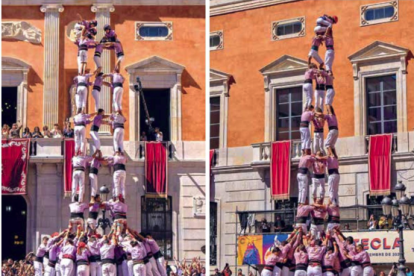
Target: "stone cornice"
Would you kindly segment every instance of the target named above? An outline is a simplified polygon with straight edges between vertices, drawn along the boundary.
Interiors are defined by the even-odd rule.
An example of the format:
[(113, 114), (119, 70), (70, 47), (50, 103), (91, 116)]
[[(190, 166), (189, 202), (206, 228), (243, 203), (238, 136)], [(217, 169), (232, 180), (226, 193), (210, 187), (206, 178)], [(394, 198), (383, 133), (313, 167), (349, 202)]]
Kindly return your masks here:
[[(119, 6), (205, 6), (205, 0), (164, 0), (160, 1), (148, 0), (99, 0), (99, 5), (103, 5), (105, 4)], [(2, 3), (3, 6), (26, 6), (49, 5), (47, 1), (43, 0), (3, 0)], [(85, 0), (81, 1), (77, 0), (56, 0), (53, 5), (80, 6), (88, 6), (96, 4), (97, 0)]]
[[(254, 0), (242, 1), (238, 0), (230, 1), (216, 0), (211, 4), (210, 9), (210, 16), (216, 16), (231, 13), (252, 9), (281, 4), (298, 1), (304, 1), (302, 0)], [(215, 1), (218, 4), (214, 4)]]
[(62, 4), (43, 4), (40, 9), (42, 13), (51, 12), (63, 12), (64, 10), (64, 8)]
[(91, 11), (95, 13), (99, 11), (100, 12), (114, 12), (115, 10), (115, 9), (114, 5), (110, 4), (104, 4), (98, 3), (100, 4), (93, 4), (91, 7)]

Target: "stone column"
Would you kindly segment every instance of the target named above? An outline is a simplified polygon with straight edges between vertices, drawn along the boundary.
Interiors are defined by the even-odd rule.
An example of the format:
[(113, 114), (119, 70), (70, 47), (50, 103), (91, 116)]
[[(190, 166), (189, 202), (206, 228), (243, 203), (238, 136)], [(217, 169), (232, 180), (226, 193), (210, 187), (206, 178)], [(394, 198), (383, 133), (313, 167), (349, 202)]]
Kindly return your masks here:
[[(100, 41), (104, 35), (103, 25), (110, 24), (110, 13), (115, 11), (114, 5), (110, 4), (94, 4), (91, 8), (92, 12), (96, 13), (96, 19), (98, 23), (97, 30), (96, 40)], [(111, 112), (111, 93), (110, 88), (106, 86), (102, 86), (102, 89), (100, 93), (100, 105), (99, 107), (104, 109), (106, 113)], [(107, 73), (111, 72), (111, 52), (107, 50), (103, 50), (101, 58), (102, 64), (102, 72)], [(110, 135), (110, 129), (108, 125), (104, 125), (100, 127), (100, 134), (106, 135)]]
[(53, 125), (53, 124), (58, 123), (59, 99), (59, 62), (60, 64), (59, 55), (59, 21), (60, 13), (64, 11), (63, 5), (57, 4), (46, 4), (41, 6), (40, 10), (45, 14), (45, 24), (44, 47), (44, 70), (43, 77), (44, 81), (43, 98), (43, 124), (49, 126), (50, 129)]

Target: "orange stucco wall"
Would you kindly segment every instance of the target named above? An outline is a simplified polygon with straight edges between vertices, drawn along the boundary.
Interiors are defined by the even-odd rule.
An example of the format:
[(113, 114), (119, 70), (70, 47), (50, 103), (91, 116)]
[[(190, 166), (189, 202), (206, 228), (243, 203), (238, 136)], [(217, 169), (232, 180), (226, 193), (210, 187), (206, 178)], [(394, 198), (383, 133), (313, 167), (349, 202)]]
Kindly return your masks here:
[[(364, 27), (360, 27), (360, 6), (365, 4), (383, 2), (370, 0), (368, 1), (306, 0), (244, 11), (212, 17), (210, 21), (210, 31), (224, 30), (224, 49), (210, 52), (211, 63), (209, 67), (233, 75), (235, 82), (230, 89), (228, 124), (228, 147), (244, 146), (264, 141), (264, 94), (263, 77), (258, 70), (285, 54), (307, 60), (316, 19), (323, 14), (333, 14), (339, 16), (339, 23), (334, 26), (335, 46), (335, 57), (334, 66), (335, 80), (334, 85), (336, 93), (334, 104), (335, 110), (339, 120), (340, 137), (354, 136), (354, 93), (352, 69), (348, 56), (377, 40), (414, 50), (414, 33), (412, 29), (414, 22), (414, 4), (410, 1), (399, 1), (399, 21), (391, 23), (386, 23)], [(306, 16), (306, 36), (299, 38), (286, 39), (278, 41), (271, 41), (271, 22), (301, 16)], [(412, 58), (408, 58), (407, 93), (408, 129), (414, 129), (414, 75), (412, 71)], [(319, 52), (323, 59), (325, 53), (325, 46), (321, 46)]]
[[(129, 107), (128, 76), (124, 68), (128, 65), (155, 55), (165, 58), (185, 66), (182, 78), (182, 140), (205, 140), (205, 6), (142, 6), (138, 7), (124, 6), (115, 6), (115, 12), (111, 13), (111, 23), (123, 45), (125, 57), (121, 67), (121, 72), (127, 80), (124, 85), (123, 104), (124, 114), (128, 117)], [(28, 126), (32, 129), (36, 126), (42, 126), (43, 114), (42, 104), (43, 96), (43, 44), (39, 46), (27, 42), (13, 41), (2, 41), (3, 48), (1, 56), (10, 56), (23, 60), (32, 66), (29, 77), (28, 116)], [(59, 121), (60, 125), (70, 113), (69, 96), (69, 89), (73, 79), (77, 73), (77, 46), (66, 37), (67, 25), (77, 19), (77, 12), (85, 19), (96, 18), (90, 6), (64, 6), (65, 10), (60, 15), (60, 72), (59, 111)], [(135, 32), (134, 21), (173, 21), (173, 41), (135, 41)], [(40, 13), (40, 6), (11, 7), (3, 6), (3, 20), (24, 20), (41, 29), (44, 35), (44, 13)], [(88, 67), (94, 71), (93, 50), (89, 50)], [(93, 111), (93, 99), (90, 92), (88, 101), (89, 111)], [(128, 121), (125, 130), (125, 140), (129, 139)], [(112, 54), (113, 63), (115, 62)]]

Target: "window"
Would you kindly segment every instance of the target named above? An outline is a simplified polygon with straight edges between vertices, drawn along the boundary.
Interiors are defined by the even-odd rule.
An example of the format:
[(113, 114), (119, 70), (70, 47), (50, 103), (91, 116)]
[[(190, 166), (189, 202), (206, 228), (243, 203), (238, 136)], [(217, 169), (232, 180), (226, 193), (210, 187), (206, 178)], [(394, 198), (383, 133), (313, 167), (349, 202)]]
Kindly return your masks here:
[(151, 26), (145, 27), (146, 26), (139, 28), (139, 34), (143, 37), (164, 37), (168, 35), (168, 28), (164, 26), (159, 26), (149, 27)]
[(285, 140), (300, 139), (300, 134), (299, 130), (302, 111), (303, 107), (302, 100), (302, 87), (292, 87), (294, 88), (276, 89), (277, 113), (277, 133), (276, 138), (278, 141)]
[(3, 124), (7, 124), (11, 127), (13, 123), (17, 123), (17, 106), (18, 88), (16, 87), (2, 87), (2, 120)]
[(217, 265), (217, 203), (215, 202), (210, 202), (210, 265)]
[(218, 50), (223, 49), (223, 31), (216, 31), (210, 33), (210, 50)]
[(152, 237), (156, 240), (160, 248), (161, 253), (164, 255), (165, 259), (171, 260), (173, 258), (172, 233), (172, 197), (169, 196), (168, 199), (160, 198), (145, 198), (145, 196), (141, 196), (141, 208), (142, 212), (141, 221), (141, 227), (143, 232), (151, 233)]
[[(381, 202), (383, 200), (384, 196), (376, 196), (370, 197), (370, 195), (367, 195), (367, 223), (373, 214), (375, 221), (376, 219), (377, 223), (376, 229), (386, 229), (387, 227), (381, 223), (381, 225), (379, 225), (379, 221), (382, 216), (383, 216), (383, 212)], [(388, 196), (391, 198), (395, 198), (395, 193), (392, 193)], [(391, 220), (390, 219), (389, 224), (391, 224)], [(367, 224), (367, 228), (369, 228), (368, 224)], [(387, 226), (391, 228), (391, 225)]]
[(361, 5), (361, 9), (360, 26), (367, 26), (375, 24), (398, 21), (398, 0), (393, 0), (395, 1), (370, 4), (362, 6)]
[(297, 18), (285, 20), (280, 21), (272, 22), (272, 40), (275, 41), (283, 39), (298, 37), (301, 37), (305, 35), (305, 17), (299, 17), (301, 18)]
[(210, 97), (210, 149), (218, 149), (220, 144), (220, 97)]
[(167, 41), (173, 39), (173, 26), (172, 22), (136, 22), (135, 24), (136, 32), (135, 36), (135, 40), (140, 41)]
[(391, 75), (387, 76), (366, 78), (367, 104), (367, 119), (368, 135), (391, 133), (397, 132), (397, 106), (396, 83), (396, 75)]

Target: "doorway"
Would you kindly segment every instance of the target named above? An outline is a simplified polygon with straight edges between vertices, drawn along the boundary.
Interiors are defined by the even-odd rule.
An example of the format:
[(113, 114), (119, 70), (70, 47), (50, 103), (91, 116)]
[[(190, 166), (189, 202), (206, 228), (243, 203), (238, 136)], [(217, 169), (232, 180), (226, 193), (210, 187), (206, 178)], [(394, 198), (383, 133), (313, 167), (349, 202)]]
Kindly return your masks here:
[[(144, 89), (143, 91), (148, 110), (150, 117), (155, 119), (152, 124), (153, 128), (158, 127), (163, 134), (163, 141), (170, 141), (170, 89)], [(140, 97), (140, 136), (144, 130), (147, 136), (148, 141), (155, 141), (155, 136), (148, 137), (148, 126), (146, 123), (146, 114), (144, 106), (142, 97)]]
[(5, 259), (12, 258), (13, 260), (17, 260), (24, 259), (26, 252), (26, 238), (27, 216), (27, 205), (25, 200), (23, 196), (15, 195), (8, 195), (6, 196), (2, 196), (2, 258)]
[(17, 97), (18, 93), (17, 91), (17, 87), (2, 87), (2, 123), (5, 124), (9, 125), (11, 127), (13, 123), (17, 123)]

